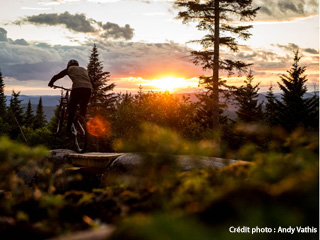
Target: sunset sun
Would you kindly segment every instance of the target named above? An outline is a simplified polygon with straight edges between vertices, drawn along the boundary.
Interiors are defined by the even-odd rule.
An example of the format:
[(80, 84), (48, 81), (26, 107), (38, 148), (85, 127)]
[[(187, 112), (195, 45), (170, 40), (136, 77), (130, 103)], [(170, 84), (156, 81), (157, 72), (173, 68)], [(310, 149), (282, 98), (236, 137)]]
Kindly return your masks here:
[(152, 85), (158, 88), (163, 91), (167, 91), (171, 92), (178, 88), (180, 88), (185, 87), (187, 83), (186, 82), (184, 78), (179, 78), (170, 76), (168, 77), (164, 77), (159, 79), (155, 79), (151, 81), (151, 85)]

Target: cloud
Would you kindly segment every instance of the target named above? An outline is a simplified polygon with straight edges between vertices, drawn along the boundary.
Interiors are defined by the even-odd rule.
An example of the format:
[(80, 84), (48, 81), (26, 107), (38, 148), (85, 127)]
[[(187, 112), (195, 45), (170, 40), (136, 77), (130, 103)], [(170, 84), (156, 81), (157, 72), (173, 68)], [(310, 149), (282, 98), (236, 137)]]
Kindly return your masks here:
[(300, 50), (307, 53), (315, 55), (318, 55), (319, 53), (319, 51), (315, 49), (311, 48), (301, 48), (297, 45), (293, 43), (289, 43), (288, 45), (284, 45), (278, 44), (276, 46), (285, 50), (292, 53), (293, 51)]
[(8, 40), (7, 35), (7, 31), (5, 29), (1, 28), (0, 29), (0, 42), (7, 42)]
[(278, 44), (276, 46), (285, 50), (291, 52), (295, 51), (299, 49), (299, 46), (293, 43), (289, 43), (288, 45), (284, 45)]
[(315, 15), (318, 13), (318, 1), (314, 0), (293, 0), (289, 1), (285, 0), (254, 0), (253, 3), (255, 7), (262, 7), (258, 12), (257, 19), (254, 20), (261, 21), (288, 21), (293, 20), (297, 18), (302, 18)]
[[(100, 58), (106, 71), (110, 71), (112, 77), (142, 77), (145, 79), (152, 79), (159, 76), (180, 75), (187, 77), (193, 77), (201, 74), (201, 68), (194, 66), (190, 59), (186, 58), (189, 54), (189, 49), (183, 46), (173, 42), (158, 44), (135, 42), (116, 42), (101, 40), (97, 42)], [(42, 43), (27, 43), (30, 45), (18, 45), (13, 41), (0, 42), (0, 67), (4, 76), (14, 78), (22, 81), (29, 80), (46, 80), (65, 68), (68, 60), (73, 58), (78, 60), (81, 66), (87, 66), (93, 43), (87, 43), (80, 46), (52, 46)], [(1, 33), (6, 30), (0, 30)]]
[(105, 67), (111, 72), (112, 76), (119, 77), (126, 77), (130, 76), (135, 77), (141, 77), (144, 79), (151, 79), (163, 76), (175, 75), (189, 77), (193, 77), (196, 75), (201, 75), (201, 67), (195, 67), (188, 57), (190, 49), (177, 43), (171, 42), (159, 44), (153, 43), (129, 42), (131, 43), (117, 42), (106, 42), (100, 41), (97, 45), (101, 52), (101, 56), (104, 61)]
[[(134, 33), (134, 29), (128, 24), (121, 28), (118, 24), (109, 22), (105, 23), (99, 22), (93, 19), (89, 19), (83, 14), (75, 14), (73, 15), (66, 11), (66, 12), (60, 14), (54, 13), (49, 14), (43, 13), (38, 15), (28, 16), (18, 21), (14, 22), (14, 24), (20, 25), (24, 23), (29, 23), (37, 25), (45, 25), (50, 26), (63, 25), (68, 29), (74, 32), (99, 35), (99, 37), (107, 39), (119, 39), (132, 40)], [(1, 38), (1, 32), (0, 35)]]
[[(101, 39), (96, 41), (100, 61), (102, 61), (105, 71), (111, 72), (111, 81), (119, 84), (119, 88), (124, 89), (131, 89), (136, 88), (139, 81), (132, 82), (124, 80), (130, 77), (136, 79), (140, 78), (144, 80), (149, 80), (172, 76), (177, 77), (183, 77), (187, 79), (197, 77), (204, 74), (212, 74), (203, 72), (200, 66), (195, 66), (190, 59), (190, 49), (185, 46), (174, 42), (160, 43), (127, 42), (123, 41), (109, 41)], [(81, 66), (87, 66), (93, 43), (86, 43), (79, 46), (64, 46), (62, 45), (52, 46), (45, 43), (37, 43), (27, 42), (23, 39), (13, 40), (7, 38), (7, 31), (0, 27), (0, 62), (0, 68), (4, 76), (19, 80), (25, 84), (30, 80), (49, 81), (53, 75), (64, 69), (69, 59), (77, 59)], [(301, 60), (301, 65), (307, 67), (306, 73), (310, 82), (318, 81), (318, 74), (319, 64), (318, 51), (311, 48), (301, 48), (293, 43), (285, 45), (272, 45), (270, 50), (253, 49), (248, 46), (240, 46), (240, 51), (234, 55), (227, 52), (220, 52), (223, 58), (233, 58), (237, 60), (241, 60), (247, 63), (255, 63), (252, 67), (256, 81), (260, 81), (264, 83), (269, 83), (271, 78), (274, 82), (279, 81), (279, 75), (284, 73), (292, 67), (293, 59), (293, 55), (292, 48), (299, 48), (304, 55)], [(25, 42), (28, 44), (17, 44)]]
[(19, 24), (27, 22), (30, 23), (38, 25), (47, 25), (52, 26), (59, 25), (63, 25), (67, 28), (76, 32), (90, 33), (96, 32), (96, 29), (92, 26), (93, 20), (87, 19), (85, 15), (83, 14), (77, 14), (73, 15), (68, 12), (65, 12), (61, 14), (51, 13), (53, 14), (42, 14), (30, 16), (24, 18), (16, 23)]
[(1, 28), (0, 29), (0, 42), (7, 42), (18, 45), (28, 45), (28, 42), (26, 40), (22, 39), (18, 39), (14, 41), (11, 39), (7, 37), (7, 31), (5, 29)]
[(315, 49), (309, 48), (305, 48), (304, 51), (308, 53), (315, 54), (319, 54), (319, 51)]
[(117, 24), (109, 22), (105, 23), (107, 24), (102, 25), (103, 30), (104, 28), (104, 33), (100, 36), (107, 39), (109, 38), (118, 39), (122, 38), (128, 40), (132, 39), (134, 34), (134, 29), (131, 28), (129, 24), (127, 24), (123, 27), (121, 27)]

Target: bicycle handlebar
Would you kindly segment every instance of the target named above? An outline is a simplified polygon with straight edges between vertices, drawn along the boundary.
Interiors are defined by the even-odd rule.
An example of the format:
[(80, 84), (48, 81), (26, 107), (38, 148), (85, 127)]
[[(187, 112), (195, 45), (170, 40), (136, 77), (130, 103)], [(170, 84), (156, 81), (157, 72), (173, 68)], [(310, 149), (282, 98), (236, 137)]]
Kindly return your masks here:
[(67, 91), (71, 91), (72, 89), (65, 88), (62, 86), (58, 86), (54, 85), (52, 86), (54, 89), (59, 88)]

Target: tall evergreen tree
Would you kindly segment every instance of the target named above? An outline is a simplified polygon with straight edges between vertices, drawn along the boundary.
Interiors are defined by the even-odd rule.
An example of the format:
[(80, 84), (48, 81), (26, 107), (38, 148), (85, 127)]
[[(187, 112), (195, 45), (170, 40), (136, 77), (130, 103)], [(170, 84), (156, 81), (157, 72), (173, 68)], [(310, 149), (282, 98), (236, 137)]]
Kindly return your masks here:
[(280, 76), (281, 82), (277, 82), (282, 92), (281, 97), (283, 101), (277, 101), (278, 106), (279, 110), (279, 123), (286, 129), (290, 131), (293, 130), (300, 125), (304, 125), (306, 128), (310, 124), (311, 118), (314, 118), (315, 112), (318, 112), (318, 105), (317, 107), (318, 100), (317, 98), (307, 99), (302, 98), (307, 91), (307, 86), (305, 85), (307, 81), (306, 75), (303, 75), (306, 70), (306, 66), (300, 67), (299, 62), (302, 56), (299, 56), (299, 50), (294, 52), (294, 62), (291, 69), (287, 71), (288, 75), (284, 74)]
[(90, 57), (88, 67), (87, 65), (88, 73), (93, 83), (93, 89), (92, 96), (90, 101), (91, 105), (94, 109), (101, 108), (107, 108), (111, 106), (115, 98), (114, 94), (108, 92), (112, 91), (115, 86), (115, 84), (114, 83), (108, 84), (110, 75), (110, 72), (104, 72), (102, 63), (99, 59), (99, 56), (97, 48), (95, 44), (94, 44)]
[(21, 126), (24, 124), (23, 119), (24, 121), (23, 113), (24, 111), (21, 105), (22, 100), (19, 99), (20, 93), (21, 92), (17, 92), (17, 94), (13, 89), (10, 101), (10, 104), (8, 108), (9, 131), (9, 136), (10, 134), (11, 138), (15, 139), (17, 138), (19, 133), (20, 133)]
[(45, 118), (45, 115), (43, 109), (42, 99), (40, 96), (39, 102), (37, 106), (37, 109), (34, 121), (34, 129), (36, 129), (41, 128), (45, 126), (47, 122)]
[[(194, 57), (194, 63), (202, 65), (203, 69), (212, 71), (212, 76), (200, 76), (200, 85), (204, 84), (207, 91), (212, 92), (212, 94), (208, 94), (206, 95), (213, 99), (211, 100), (213, 116), (213, 125), (216, 130), (220, 129), (219, 114), (221, 112), (219, 104), (219, 70), (225, 70), (231, 75), (236, 70), (241, 72), (245, 70), (248, 65), (243, 62), (220, 58), (220, 46), (225, 46), (234, 52), (238, 51), (238, 45), (235, 37), (232, 37), (235, 35), (246, 40), (252, 35), (248, 31), (253, 25), (242, 26), (238, 25), (230, 25), (237, 19), (242, 20), (250, 20), (254, 18), (259, 8), (252, 8), (252, 0), (211, 0), (205, 1), (183, 0), (176, 0), (176, 5), (179, 7), (186, 8), (186, 10), (179, 12), (178, 18), (183, 20), (183, 23), (194, 22), (192, 21), (198, 22), (197, 27), (199, 30), (209, 32), (200, 40), (193, 41), (201, 44), (204, 50), (190, 52)], [(230, 35), (222, 35), (228, 33)]]
[(265, 109), (264, 114), (266, 122), (271, 126), (276, 124), (277, 122), (277, 115), (278, 117), (277, 109), (278, 111), (277, 105), (276, 98), (273, 92), (273, 87), (271, 83), (266, 96), (267, 101), (265, 105)]
[(33, 128), (34, 120), (34, 116), (33, 111), (32, 109), (30, 99), (28, 102), (27, 109), (24, 115), (24, 125), (27, 127)]
[(10, 101), (9, 110), (10, 111), (9, 115), (10, 115), (16, 119), (21, 126), (23, 123), (23, 107), (21, 107), (21, 102), (23, 101), (19, 99), (20, 93), (21, 92), (17, 92), (17, 94), (13, 89), (12, 94)]
[(250, 71), (245, 81), (245, 85), (240, 87), (236, 88), (235, 94), (235, 98), (238, 104), (238, 109), (236, 112), (237, 115), (239, 120), (243, 122), (256, 122), (262, 119), (262, 103), (258, 104), (258, 98), (259, 84), (258, 84), (254, 86), (252, 84), (254, 77), (251, 70)]
[(4, 85), (5, 87), (4, 81), (3, 79), (1, 69), (0, 71), (0, 118), (2, 118), (4, 120), (6, 117), (6, 97), (4, 93)]

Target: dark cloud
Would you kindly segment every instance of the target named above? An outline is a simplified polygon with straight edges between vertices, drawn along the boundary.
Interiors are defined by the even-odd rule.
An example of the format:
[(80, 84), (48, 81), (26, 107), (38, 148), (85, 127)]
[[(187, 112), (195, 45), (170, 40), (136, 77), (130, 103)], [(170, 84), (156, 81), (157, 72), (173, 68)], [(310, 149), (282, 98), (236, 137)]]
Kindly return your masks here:
[(255, 6), (261, 7), (259, 11), (258, 10), (258, 15), (256, 20), (260, 21), (264, 21), (264, 20), (268, 21), (272, 20), (283, 21), (289, 20), (297, 18), (306, 17), (312, 15), (316, 15), (318, 12), (318, 1), (314, 0), (293, 0), (289, 1), (285, 0), (254, 0), (253, 2)]
[(293, 52), (291, 51), (295, 51), (300, 48), (299, 47), (299, 46), (293, 43), (289, 43), (288, 45), (284, 45), (278, 44), (276, 46), (285, 50), (288, 51)]
[(303, 4), (300, 2), (293, 2), (283, 1), (283, 0), (278, 2), (278, 6), (281, 11), (284, 12), (284, 13), (289, 11), (300, 14), (304, 14), (305, 13), (304, 8), (304, 4)]
[(315, 49), (309, 48), (305, 48), (304, 51), (308, 53), (315, 54), (319, 54), (319, 51)]
[(300, 50), (307, 53), (312, 54), (319, 54), (319, 51), (315, 49), (311, 48), (301, 48), (297, 45), (293, 43), (289, 43), (288, 45), (284, 45), (278, 44), (276, 46), (285, 50), (292, 53), (293, 51)]
[(0, 29), (0, 41), (3, 42), (7, 42), (8, 40), (7, 35), (7, 31), (5, 29), (1, 28)]
[(122, 38), (128, 40), (132, 39), (132, 38), (134, 34), (134, 29), (131, 28), (130, 25), (127, 24), (123, 27), (121, 27), (117, 24), (109, 22), (105, 23), (107, 24), (102, 25), (102, 27), (105, 31), (101, 36), (108, 39), (109, 38), (118, 39)]
[(24, 18), (20, 21), (19, 21), (15, 23), (19, 24), (27, 22), (34, 24), (41, 25), (47, 25), (51, 26), (58, 25), (65, 25), (65, 27), (76, 32), (81, 32), (85, 33), (96, 32), (96, 29), (92, 26), (93, 20), (87, 19), (85, 15), (83, 14), (77, 14), (73, 15), (68, 12), (65, 12), (61, 14), (51, 13), (53, 14), (42, 14), (30, 16)]
[[(25, 23), (31, 23), (37, 25), (49, 25), (47, 26), (64, 25), (68, 29), (75, 32), (86, 33), (94, 33), (99, 35), (100, 37), (108, 39), (120, 39), (131, 40), (134, 34), (134, 29), (128, 24), (122, 27), (115, 23), (108, 22), (104, 24), (104, 23), (96, 21), (93, 19), (89, 19), (83, 14), (75, 14), (73, 15), (68, 12), (66, 12), (59, 14), (55, 13), (49, 14), (42, 14), (30, 16), (26, 17), (21, 20), (14, 22), (14, 23), (19, 25)], [(1, 31), (0, 33), (0, 40), (1, 38)]]

